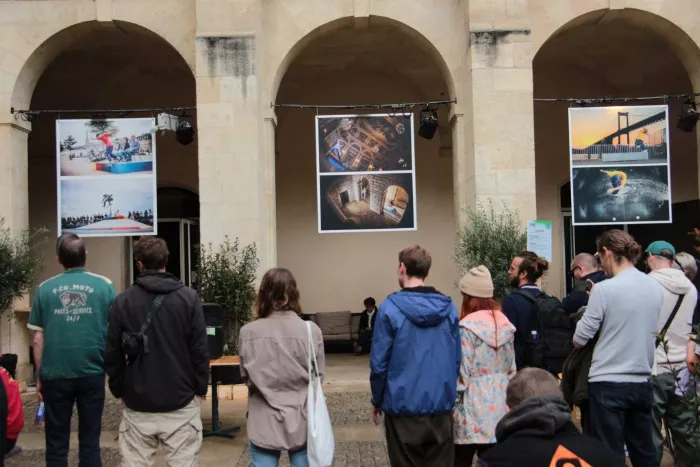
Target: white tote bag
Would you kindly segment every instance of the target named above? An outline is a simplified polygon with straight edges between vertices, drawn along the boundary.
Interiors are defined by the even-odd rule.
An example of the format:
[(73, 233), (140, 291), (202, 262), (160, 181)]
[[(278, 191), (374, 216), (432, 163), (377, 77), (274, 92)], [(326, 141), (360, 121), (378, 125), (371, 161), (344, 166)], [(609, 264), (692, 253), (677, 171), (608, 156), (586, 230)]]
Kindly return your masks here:
[(308, 358), (309, 380), (307, 400), (307, 420), (308, 424), (307, 435), (307, 448), (309, 467), (327, 467), (332, 464), (334, 452), (334, 440), (331, 422), (322, 388), (321, 380), (319, 376), (310, 322), (307, 321), (308, 339)]

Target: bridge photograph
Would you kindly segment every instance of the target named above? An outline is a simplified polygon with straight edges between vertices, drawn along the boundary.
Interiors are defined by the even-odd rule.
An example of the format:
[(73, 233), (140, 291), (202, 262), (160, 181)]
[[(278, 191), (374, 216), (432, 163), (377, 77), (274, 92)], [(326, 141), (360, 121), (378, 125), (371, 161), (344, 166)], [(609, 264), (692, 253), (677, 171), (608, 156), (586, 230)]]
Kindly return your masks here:
[(573, 108), (569, 109), (570, 133), (570, 154), (572, 166), (641, 165), (667, 164), (668, 160), (668, 109), (664, 104), (654, 106), (640, 106)]

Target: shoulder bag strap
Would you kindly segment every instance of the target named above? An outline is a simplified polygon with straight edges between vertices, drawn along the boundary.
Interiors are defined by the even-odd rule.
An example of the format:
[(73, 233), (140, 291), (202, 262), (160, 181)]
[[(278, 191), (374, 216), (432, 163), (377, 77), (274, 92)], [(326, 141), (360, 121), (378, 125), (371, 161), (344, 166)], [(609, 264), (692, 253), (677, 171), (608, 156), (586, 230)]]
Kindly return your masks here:
[(308, 321), (306, 321), (307, 332), (308, 336), (308, 366), (309, 376), (310, 382), (314, 376), (317, 377), (319, 376), (315, 352), (313, 339), (311, 327), (311, 323)]
[(659, 346), (662, 341), (662, 336), (664, 336), (674, 319), (682, 304), (685, 294), (678, 295), (678, 299), (671, 313), (660, 332), (656, 339), (656, 343), (655, 348)]
[(165, 297), (166, 296), (162, 294), (156, 296), (152, 305), (148, 312), (145, 322), (142, 325), (139, 334), (143, 337), (144, 353), (147, 354), (149, 353), (148, 342), (148, 337), (146, 334), (151, 325), (152, 320), (152, 316), (156, 313), (162, 304)]

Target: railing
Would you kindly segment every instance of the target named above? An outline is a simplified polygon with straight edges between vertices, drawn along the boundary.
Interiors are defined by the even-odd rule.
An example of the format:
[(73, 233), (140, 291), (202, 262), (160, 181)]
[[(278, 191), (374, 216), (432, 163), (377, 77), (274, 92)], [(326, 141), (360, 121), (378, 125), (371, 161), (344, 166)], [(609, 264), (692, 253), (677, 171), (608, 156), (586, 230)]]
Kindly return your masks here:
[(594, 160), (601, 159), (603, 154), (626, 154), (641, 153), (648, 152), (648, 159), (665, 158), (666, 152), (666, 143), (655, 145), (645, 145), (643, 150), (641, 147), (633, 145), (627, 145), (605, 144), (593, 145), (583, 149), (572, 148), (572, 156), (573, 160)]

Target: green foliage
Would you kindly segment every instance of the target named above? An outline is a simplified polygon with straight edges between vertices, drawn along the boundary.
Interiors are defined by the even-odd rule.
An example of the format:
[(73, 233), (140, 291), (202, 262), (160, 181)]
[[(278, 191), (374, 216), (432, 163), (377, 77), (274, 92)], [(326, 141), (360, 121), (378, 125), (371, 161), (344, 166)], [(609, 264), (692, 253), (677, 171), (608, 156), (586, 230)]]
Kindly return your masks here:
[(517, 211), (512, 211), (504, 203), (501, 212), (496, 212), (492, 201), (489, 201), (488, 206), (478, 205), (476, 209), (468, 208), (465, 211), (468, 217), (468, 223), (458, 230), (459, 239), (454, 254), (457, 263), (461, 274), (466, 273), (470, 268), (485, 265), (490, 271), (494, 285), (494, 297), (499, 300), (510, 291), (510, 278), (507, 271), (514, 256), (526, 249), (527, 243), (527, 234), (521, 226)]
[(211, 244), (207, 246), (199, 246), (197, 273), (198, 291), (203, 303), (217, 303), (223, 307), (225, 315), (223, 324), (226, 335), (225, 354), (229, 355), (234, 353), (237, 348), (239, 331), (243, 324), (250, 320), (256, 293), (255, 287), (256, 273), (259, 261), (255, 244), (241, 247), (238, 238), (233, 242), (226, 236), (224, 241), (215, 252)]
[(63, 145), (66, 149), (71, 150), (77, 143), (77, 141), (72, 137), (74, 136), (70, 135), (63, 141)]
[(0, 218), (0, 313), (12, 316), (12, 306), (15, 300), (22, 298), (34, 286), (42, 265), (41, 247), (46, 240), (46, 229), (26, 229), (15, 235), (5, 225), (4, 218)]
[(114, 133), (118, 130), (114, 124), (114, 121), (108, 120), (94, 120), (94, 119), (85, 123), (85, 124), (91, 132), (98, 134), (104, 133), (105, 132)]

